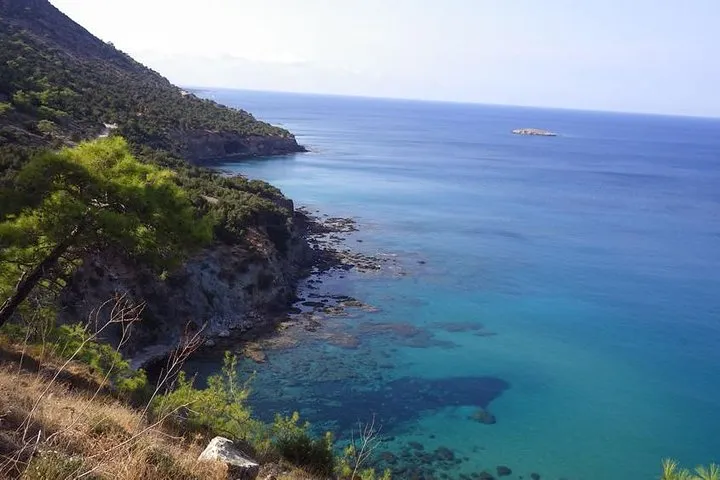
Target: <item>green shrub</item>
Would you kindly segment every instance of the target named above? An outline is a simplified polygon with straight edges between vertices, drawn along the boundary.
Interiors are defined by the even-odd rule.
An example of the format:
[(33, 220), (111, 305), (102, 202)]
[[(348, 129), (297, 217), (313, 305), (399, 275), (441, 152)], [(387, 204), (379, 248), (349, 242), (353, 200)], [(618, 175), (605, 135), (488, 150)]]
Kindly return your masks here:
[(62, 325), (51, 330), (48, 338), (52, 349), (64, 359), (75, 355), (74, 359), (88, 365), (110, 380), (111, 384), (122, 397), (129, 401), (138, 403), (148, 398), (150, 392), (150, 388), (145, 371), (141, 369), (133, 371), (128, 361), (124, 359), (120, 353), (108, 344), (96, 341), (89, 340), (91, 335), (83, 325), (79, 324)]
[(55, 123), (49, 120), (40, 120), (37, 124), (37, 128), (41, 133), (46, 134), (51, 134), (55, 132), (56, 131), (56, 127)]
[(174, 390), (155, 399), (151, 407), (152, 414), (157, 418), (164, 418), (185, 434), (200, 434), (207, 437), (222, 436), (251, 448), (254, 456), (262, 458), (281, 457), (297, 466), (309, 469), (315, 473), (329, 475), (333, 473), (335, 466), (332, 434), (328, 433), (318, 438), (313, 437), (308, 423), (301, 423), (297, 412), (289, 417), (277, 415), (273, 424), (269, 426), (253, 418), (250, 409), (246, 404), (249, 393), (249, 382), (239, 383), (236, 356), (226, 352), (221, 373), (209, 377), (207, 389), (198, 389), (193, 384), (193, 379), (188, 380), (183, 371), (179, 376)]
[(11, 103), (4, 102), (0, 102), (0, 115), (2, 115), (13, 110), (14, 108)]
[(122, 399), (137, 404), (144, 402), (150, 397), (151, 389), (145, 371), (141, 369), (133, 371), (128, 361), (124, 359), (120, 353), (108, 344), (97, 341), (91, 339), (91, 334), (82, 324), (70, 324), (58, 326), (51, 325), (46, 328), (41, 325), (30, 326), (7, 323), (0, 328), (0, 332), (13, 343), (27, 343), (31, 345), (35, 345), (64, 359), (72, 359), (90, 366), (92, 370), (107, 378), (112, 386)]
[(235, 441), (252, 441), (262, 429), (260, 423), (251, 418), (251, 410), (245, 405), (249, 392), (247, 384), (239, 384), (237, 372), (237, 358), (226, 351), (222, 373), (208, 377), (208, 387), (204, 389), (194, 388), (193, 379), (188, 380), (183, 371), (179, 375), (176, 388), (171, 392), (156, 398), (151, 407), (152, 412), (157, 418), (167, 417), (171, 422), (175, 422), (186, 433), (198, 433), (208, 436), (220, 435)]
[(326, 475), (332, 474), (335, 469), (335, 457), (333, 449), (333, 435), (329, 432), (318, 438), (314, 438), (310, 432), (310, 426), (309, 422), (301, 423), (298, 412), (294, 412), (291, 416), (286, 417), (277, 414), (271, 429), (273, 444), (281, 456), (296, 466), (308, 468), (314, 473)]
[(344, 450), (342, 455), (338, 457), (337, 461), (336, 472), (339, 478), (345, 480), (391, 480), (391, 471), (386, 469), (380, 477), (373, 468), (364, 468), (357, 463), (362, 463), (362, 459), (358, 459), (359, 455), (354, 444), (349, 444)]

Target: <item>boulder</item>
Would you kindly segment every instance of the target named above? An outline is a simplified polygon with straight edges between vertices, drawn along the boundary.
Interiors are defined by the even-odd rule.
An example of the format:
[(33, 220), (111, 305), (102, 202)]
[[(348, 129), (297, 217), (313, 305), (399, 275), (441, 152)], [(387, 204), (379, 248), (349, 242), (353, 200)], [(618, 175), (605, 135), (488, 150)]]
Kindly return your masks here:
[(232, 441), (226, 438), (218, 436), (212, 439), (206, 448), (199, 457), (199, 460), (212, 461), (220, 461), (224, 463), (228, 466), (228, 480), (255, 480), (259, 472), (259, 464), (249, 458), (235, 446)]

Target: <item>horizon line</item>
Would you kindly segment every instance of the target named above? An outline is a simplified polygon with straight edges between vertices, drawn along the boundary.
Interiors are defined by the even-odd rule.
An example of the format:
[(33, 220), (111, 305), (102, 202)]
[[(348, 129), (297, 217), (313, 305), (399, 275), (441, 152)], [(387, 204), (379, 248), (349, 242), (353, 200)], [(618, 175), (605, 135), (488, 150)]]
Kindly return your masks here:
[(629, 115), (666, 117), (708, 120), (720, 120), (720, 115), (707, 115), (651, 112), (619, 110), (609, 110), (581, 108), (549, 106), (508, 104), (473, 101), (426, 99), (413, 97), (376, 96), (360, 94), (346, 94), (281, 90), (268, 90), (237, 87), (215, 86), (194, 86), (177, 84), (184, 90), (201, 92), (216, 90), (239, 91), (257, 93), (278, 94), (325, 97), (334, 97), (358, 99), (416, 102), (421, 103), (452, 104), (457, 105), (498, 107), (549, 110), (555, 110), (594, 113), (607, 113)]

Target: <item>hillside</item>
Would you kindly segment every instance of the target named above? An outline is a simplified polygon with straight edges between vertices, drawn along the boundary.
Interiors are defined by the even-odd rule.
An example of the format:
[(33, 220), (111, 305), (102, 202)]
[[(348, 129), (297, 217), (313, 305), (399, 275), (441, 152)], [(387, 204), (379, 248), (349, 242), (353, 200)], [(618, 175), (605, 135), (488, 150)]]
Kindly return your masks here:
[[(143, 260), (111, 243), (73, 253), (82, 266), (67, 272), (72, 279), (60, 294), (61, 311), (85, 315), (99, 304), (120, 291), (147, 303), (146, 316), (154, 320), (137, 330), (132, 349), (152, 348), (159, 330), (166, 331), (165, 341), (171, 341), (181, 334), (184, 323), (176, 319), (196, 318), (199, 323), (209, 322), (209, 331), (227, 329), (228, 325), (249, 327), (258, 322), (249, 318), (254, 312), (283, 307), (294, 295), (294, 284), (307, 263), (308, 247), (295, 225), (293, 203), (267, 182), (225, 177), (192, 163), (228, 156), (269, 155), (302, 150), (290, 132), (257, 120), (251, 114), (195, 97), (93, 35), (45, 0), (0, 0), (0, 222), (9, 222), (38, 205), (39, 187), (34, 182), (20, 181), (17, 173), (43, 150), (55, 150), (101, 136), (123, 137), (132, 153), (141, 162), (172, 169), (173, 181), (182, 189), (199, 217), (206, 216), (212, 223), (212, 242), (194, 255), (170, 276), (175, 288), (148, 268)], [(220, 278), (203, 274), (204, 269), (215, 268), (221, 273), (235, 265), (239, 268)], [(114, 274), (101, 279), (91, 278), (94, 271), (89, 265)], [(12, 246), (13, 241), (0, 231), (0, 247)], [(204, 291), (224, 291), (218, 299)], [(221, 318), (227, 325), (220, 327), (212, 320)], [(0, 275), (12, 271), (3, 264)], [(180, 301), (170, 301), (182, 293)]]
[(61, 146), (115, 131), (133, 144), (159, 149), (195, 162), (227, 156), (269, 155), (303, 151), (290, 132), (257, 120), (248, 112), (232, 109), (184, 92), (157, 73), (140, 64), (110, 44), (101, 41), (45, 0), (0, 0), (0, 159), (0, 169), (17, 168), (29, 148)]

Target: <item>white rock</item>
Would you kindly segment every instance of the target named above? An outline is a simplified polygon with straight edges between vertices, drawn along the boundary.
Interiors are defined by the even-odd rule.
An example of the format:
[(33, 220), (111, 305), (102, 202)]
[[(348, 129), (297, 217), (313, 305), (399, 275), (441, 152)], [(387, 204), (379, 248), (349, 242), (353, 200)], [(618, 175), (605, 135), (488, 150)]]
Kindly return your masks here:
[(225, 463), (228, 467), (228, 478), (231, 480), (255, 480), (259, 472), (259, 464), (245, 456), (239, 449), (235, 447), (232, 441), (226, 438), (218, 436), (212, 439), (206, 448), (199, 457), (199, 460), (218, 461)]

